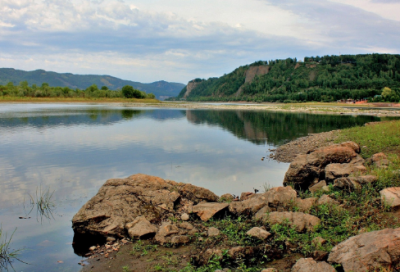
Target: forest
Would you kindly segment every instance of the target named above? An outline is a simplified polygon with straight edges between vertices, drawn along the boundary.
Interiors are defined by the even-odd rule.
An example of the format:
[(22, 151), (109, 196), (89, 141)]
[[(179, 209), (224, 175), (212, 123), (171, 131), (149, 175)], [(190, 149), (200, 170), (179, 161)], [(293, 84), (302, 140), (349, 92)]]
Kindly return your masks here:
[[(330, 102), (345, 99), (352, 99), (356, 100), (367, 99), (374, 102), (388, 101), (393, 102), (400, 102), (400, 55), (382, 54), (366, 54), (364, 55), (353, 55), (305, 57), (303, 62), (290, 58), (282, 60), (260, 61), (236, 69), (230, 73), (218, 78), (196, 79), (191, 82), (197, 82), (195, 87), (185, 99), (189, 101), (244, 101), (267, 102), (302, 102), (313, 101)], [(266, 73), (257, 75), (246, 83), (246, 79), (251, 67), (265, 67)], [(182, 100), (186, 92), (185, 87), (175, 100)]]
[(5, 85), (0, 85), (0, 97), (34, 97), (67, 98), (118, 98), (155, 99), (155, 95), (151, 93), (148, 94), (136, 89), (129, 85), (124, 86), (121, 90), (111, 90), (107, 87), (103, 85), (100, 89), (96, 84), (94, 84), (87, 88), (82, 90), (78, 88), (74, 89), (67, 87), (51, 87), (48, 83), (44, 83), (39, 86), (35, 84), (30, 86), (27, 81), (21, 81), (19, 85), (14, 85), (14, 83), (10, 82)]

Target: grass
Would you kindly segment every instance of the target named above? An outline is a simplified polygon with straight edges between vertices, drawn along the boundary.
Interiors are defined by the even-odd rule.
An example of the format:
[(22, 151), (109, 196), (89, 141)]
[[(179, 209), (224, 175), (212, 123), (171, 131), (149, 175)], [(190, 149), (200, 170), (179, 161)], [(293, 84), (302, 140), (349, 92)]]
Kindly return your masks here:
[(53, 214), (52, 213), (55, 206), (53, 199), (53, 197), (54, 191), (50, 191), (50, 189), (43, 190), (41, 184), (36, 190), (35, 195), (33, 195), (29, 194), (31, 209), (28, 213), (28, 215), (32, 212), (35, 207), (36, 207), (37, 215), (37, 219), (39, 219), (39, 217), (42, 222), (43, 217), (49, 219), (53, 218)]
[(156, 99), (141, 99), (129, 98), (131, 99), (123, 98), (84, 98), (74, 97), (70, 98), (66, 97), (16, 97), (4, 96), (0, 96), (0, 103), (3, 102), (97, 102), (95, 103), (104, 102), (111, 102), (134, 103), (155, 103), (157, 104), (162, 102)]
[(335, 142), (353, 141), (359, 144), (362, 150), (361, 154), (364, 158), (368, 158), (376, 153), (383, 152), (391, 154), (400, 154), (400, 121), (389, 121), (362, 127), (355, 127), (348, 129), (342, 130)]
[(18, 256), (21, 251), (22, 250), (14, 250), (10, 249), (11, 244), (13, 236), (16, 232), (14, 231), (9, 238), (3, 231), (1, 227), (0, 228), (0, 271), (7, 271), (9, 266), (13, 267), (12, 266), (12, 261), (14, 260), (18, 260), (19, 262)]

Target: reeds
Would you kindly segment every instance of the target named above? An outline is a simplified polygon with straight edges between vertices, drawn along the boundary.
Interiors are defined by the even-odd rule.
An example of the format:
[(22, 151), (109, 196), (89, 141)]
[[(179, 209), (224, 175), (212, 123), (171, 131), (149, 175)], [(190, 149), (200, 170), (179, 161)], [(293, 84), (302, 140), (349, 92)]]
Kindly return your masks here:
[[(47, 219), (51, 219), (52, 217), (54, 220), (53, 214), (53, 210), (55, 207), (55, 205), (52, 198), (53, 198), (54, 191), (50, 191), (50, 189), (43, 190), (41, 184), (36, 190), (36, 191), (35, 195), (33, 195), (29, 194), (30, 202), (30, 211), (28, 212), (28, 216), (36, 206), (37, 216), (37, 220), (43, 221), (43, 217)], [(24, 203), (24, 207), (25, 209), (25, 205)]]
[(14, 250), (10, 249), (11, 242), (16, 230), (12, 233), (10, 237), (8, 237), (3, 231), (1, 226), (0, 229), (0, 271), (7, 271), (9, 266), (13, 267), (12, 266), (12, 261), (15, 259), (19, 261), (20, 261), (17, 257), (21, 250)]

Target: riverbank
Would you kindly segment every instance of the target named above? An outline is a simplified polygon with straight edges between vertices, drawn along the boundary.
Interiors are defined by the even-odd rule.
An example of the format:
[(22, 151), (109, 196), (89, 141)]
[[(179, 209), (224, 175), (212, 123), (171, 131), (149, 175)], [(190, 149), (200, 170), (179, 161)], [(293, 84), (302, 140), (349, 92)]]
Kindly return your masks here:
[(102, 104), (111, 104), (124, 107), (153, 107), (162, 108), (185, 109), (208, 109), (231, 110), (273, 111), (278, 112), (304, 113), (313, 114), (349, 115), (366, 115), (382, 117), (400, 117), (400, 108), (396, 107), (391, 108), (387, 107), (375, 107), (372, 105), (360, 105), (329, 103), (315, 103), (317, 102), (284, 104), (274, 103), (212, 103), (178, 102), (163, 102), (152, 99), (116, 99), (112, 98), (108, 99), (98, 98), (100, 99), (74, 98), (14, 98), (0, 97), (0, 103), (65, 103)]
[[(209, 271), (213, 272), (217, 270), (259, 272), (263, 269), (278, 269), (266, 271), (292, 271), (294, 265), (301, 266), (308, 271), (317, 267), (324, 267), (324, 271), (335, 271), (332, 265), (341, 271), (365, 271), (366, 266), (372, 271), (397, 271), (400, 259), (400, 253), (396, 251), (396, 238), (400, 225), (400, 204), (396, 195), (400, 182), (400, 121), (372, 123), (365, 126), (316, 135), (289, 143), (288, 150), (297, 145), (303, 145), (300, 158), (294, 158), (292, 153), (284, 158), (292, 161), (284, 181), (296, 188), (297, 192), (290, 187), (266, 188), (264, 193), (243, 193), (238, 201), (229, 195), (224, 195), (216, 202), (212, 194), (207, 203), (193, 203), (189, 217), (184, 217), (186, 201), (177, 203), (176, 210), (168, 208), (164, 219), (150, 220), (148, 229), (161, 225), (154, 238), (145, 242), (135, 239), (132, 244), (120, 246), (113, 241), (91, 253), (83, 271)], [(180, 194), (183, 199), (188, 196), (183, 189), (184, 184), (166, 181), (176, 187), (170, 191)], [(310, 184), (310, 175), (324, 172), (323, 180), (316, 179)], [(383, 251), (391, 256), (389, 260), (376, 253)], [(395, 197), (387, 202), (389, 195)], [(335, 144), (350, 141), (355, 143)], [(317, 142), (317, 146), (311, 146), (312, 142)], [(130, 233), (134, 233), (135, 223)], [(364, 252), (362, 248), (372, 249)], [(362, 247), (355, 246), (362, 243)]]

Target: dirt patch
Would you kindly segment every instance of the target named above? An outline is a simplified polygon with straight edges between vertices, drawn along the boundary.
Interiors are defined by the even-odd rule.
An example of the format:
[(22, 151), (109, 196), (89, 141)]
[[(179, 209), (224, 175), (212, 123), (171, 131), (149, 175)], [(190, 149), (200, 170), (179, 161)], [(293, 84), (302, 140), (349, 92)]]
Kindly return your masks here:
[(300, 63), (297, 63), (294, 68), (294, 69), (298, 69), (301, 65)]
[[(151, 271), (178, 271), (186, 267), (190, 260), (190, 256), (194, 250), (194, 246), (185, 246), (174, 248), (168, 248), (160, 246), (154, 246), (148, 241), (142, 241), (135, 244), (131, 243), (121, 246), (118, 251), (112, 251), (105, 256), (104, 251), (101, 255), (101, 249), (83, 262), (84, 265), (81, 271), (83, 272), (124, 271), (138, 272)], [(107, 252), (103, 246), (104, 250), (102, 250)]]
[(293, 161), (295, 157), (299, 154), (306, 154), (318, 148), (324, 147), (333, 144), (337, 136), (338, 131), (331, 131), (322, 133), (314, 134), (304, 137), (298, 139), (281, 146), (275, 150), (270, 150), (275, 152), (269, 156), (271, 158), (281, 162), (289, 163)]

